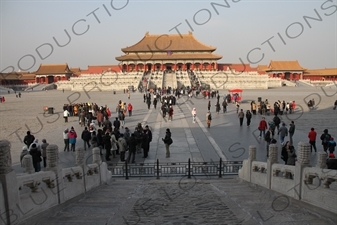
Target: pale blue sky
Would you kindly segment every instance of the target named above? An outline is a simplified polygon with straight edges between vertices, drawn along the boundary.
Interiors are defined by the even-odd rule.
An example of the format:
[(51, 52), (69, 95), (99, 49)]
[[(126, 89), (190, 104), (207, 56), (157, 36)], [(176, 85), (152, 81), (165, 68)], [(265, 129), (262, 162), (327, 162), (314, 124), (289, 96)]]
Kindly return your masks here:
[[(91, 1), (57, 1), (1, 0), (0, 9), (0, 72), (9, 67), (14, 67), (15, 71), (28, 69), (32, 72), (36, 70), (40, 64), (47, 64), (68, 63), (70, 67), (80, 67), (85, 70), (88, 65), (104, 65), (119, 64), (114, 58), (123, 54), (121, 48), (132, 45), (139, 41), (148, 30), (152, 34), (164, 34), (177, 33), (176, 29), (170, 30), (181, 22), (178, 28), (181, 33), (187, 33), (190, 29), (184, 19), (192, 25), (194, 36), (203, 43), (217, 47), (215, 53), (224, 56), (218, 63), (240, 63), (239, 58), (255, 67), (259, 64), (267, 64), (272, 60), (298, 60), (303, 67), (311, 69), (337, 67), (337, 0), (313, 1), (315, 0), (295, 1), (263, 0), (259, 1), (237, 0), (228, 0), (228, 8), (213, 4), (214, 8), (211, 3), (226, 5), (226, 1), (222, 0), (205, 1), (179, 1), (167, 0), (137, 1), (133, 0)], [(62, 44), (66, 44), (68, 38), (63, 30), (66, 29), (71, 37), (69, 44), (64, 47), (59, 47), (52, 38), (54, 37)], [(323, 21), (309, 20), (310, 28), (303, 17), (308, 16), (318, 18), (317, 12)], [(90, 26), (87, 32), (81, 35), (75, 35), (72, 30), (73, 23), (82, 19), (75, 26), (75, 32), (79, 33), (83, 32)], [(272, 51), (268, 43), (261, 44), (274, 36), (270, 41), (276, 52)], [(247, 55), (253, 48), (262, 48), (252, 52), (247, 59)], [(42, 45), (38, 50), (44, 59), (40, 58), (35, 49)], [(282, 36), (286, 44), (282, 43), (278, 33)], [(111, 16), (105, 11), (104, 4)], [(94, 10), (100, 24), (94, 16)], [(260, 60), (263, 53), (265, 58)]]

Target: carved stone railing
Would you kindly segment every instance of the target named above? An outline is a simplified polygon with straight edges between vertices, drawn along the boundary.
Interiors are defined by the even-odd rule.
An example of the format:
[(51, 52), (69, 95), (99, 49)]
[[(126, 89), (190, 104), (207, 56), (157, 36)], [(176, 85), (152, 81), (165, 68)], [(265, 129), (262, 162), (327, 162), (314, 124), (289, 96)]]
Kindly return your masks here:
[(294, 178), (295, 168), (294, 166), (279, 164), (273, 164), (272, 169), (273, 178), (274, 177), (280, 177), (281, 172), (282, 173), (282, 177), (286, 179), (292, 179)]
[(320, 151), (317, 155), (317, 163), (316, 167), (311, 167), (310, 162), (310, 144), (305, 142), (299, 142), (297, 150), (297, 160), (294, 166), (278, 164), (277, 162), (278, 154), (276, 145), (269, 145), (269, 157), (266, 162), (256, 162), (256, 149), (254, 146), (250, 146), (249, 158), (243, 162), (243, 166), (239, 172), (239, 177), (242, 179), (278, 192), (295, 199), (300, 200), (337, 214), (337, 209), (336, 205), (337, 199), (337, 170), (326, 169), (326, 153)]
[(22, 190), (25, 187), (29, 187), (31, 190), (31, 192), (37, 192), (38, 189), (41, 188), (43, 183), (47, 185), (45, 186), (49, 188), (54, 188), (56, 185), (55, 180), (56, 178), (54, 173), (50, 171), (46, 171), (48, 172), (35, 173), (31, 174), (21, 174), (17, 176), (17, 182), (18, 190)]
[(255, 172), (263, 173), (267, 173), (267, 164), (266, 162), (262, 162), (254, 161), (252, 164), (252, 171)]

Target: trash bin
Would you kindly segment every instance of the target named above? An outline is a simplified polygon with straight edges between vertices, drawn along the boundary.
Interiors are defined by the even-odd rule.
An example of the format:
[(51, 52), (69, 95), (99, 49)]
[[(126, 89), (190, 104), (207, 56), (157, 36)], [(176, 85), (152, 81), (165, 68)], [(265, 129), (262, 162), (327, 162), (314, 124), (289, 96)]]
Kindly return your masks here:
[(114, 96), (116, 93), (116, 91), (113, 91)]
[(48, 107), (48, 114), (54, 114), (54, 108), (52, 107)]
[(261, 102), (262, 101), (262, 97), (258, 97), (258, 102)]

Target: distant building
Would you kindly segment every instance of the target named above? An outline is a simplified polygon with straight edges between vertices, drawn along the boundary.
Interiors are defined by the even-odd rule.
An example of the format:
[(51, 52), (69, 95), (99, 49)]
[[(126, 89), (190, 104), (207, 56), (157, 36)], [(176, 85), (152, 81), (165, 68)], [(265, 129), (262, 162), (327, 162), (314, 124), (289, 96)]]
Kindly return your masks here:
[(132, 71), (145, 71), (168, 70), (217, 70), (217, 61), (223, 57), (212, 53), (217, 49), (214, 47), (206, 45), (196, 40), (191, 31), (187, 34), (173, 34), (151, 35), (147, 32), (143, 38), (137, 43), (129, 47), (120, 49), (126, 54), (115, 58), (122, 63), (121, 64), (122, 70), (127, 72)]
[(293, 81), (302, 79), (317, 80), (325, 81), (332, 80), (337, 80), (337, 68), (330, 68), (311, 70), (302, 67), (297, 60), (295, 61), (270, 61), (270, 65), (259, 65), (257, 68), (258, 73), (263, 74), (267, 74), (271, 77), (279, 77), (279, 78)]
[(37, 71), (35, 73), (36, 75), (35, 80), (36, 78), (36, 83), (44, 83), (48, 84), (59, 81), (68, 80), (72, 75), (73, 77), (74, 72), (72, 72), (68, 66), (68, 64), (64, 63), (66, 64), (41, 64)]

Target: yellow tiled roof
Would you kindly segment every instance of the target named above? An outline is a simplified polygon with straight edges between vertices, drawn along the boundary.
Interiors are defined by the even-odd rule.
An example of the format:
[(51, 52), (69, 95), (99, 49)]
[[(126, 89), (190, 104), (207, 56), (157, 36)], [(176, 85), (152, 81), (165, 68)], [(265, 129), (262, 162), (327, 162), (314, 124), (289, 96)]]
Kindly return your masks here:
[(116, 60), (123, 61), (130, 60), (137, 61), (156, 60), (177, 60), (182, 59), (180, 60), (189, 59), (195, 59), (193, 60), (203, 59), (208, 60), (206, 59), (218, 60), (222, 58), (222, 56), (211, 53), (199, 54), (190, 54), (174, 53), (170, 54), (172, 55), (166, 54), (148, 54), (144, 55), (140, 54), (125, 55), (118, 57), (116, 57)]
[(39, 68), (35, 73), (37, 75), (41, 75), (56, 74), (60, 74), (71, 73), (73, 72), (69, 69), (68, 64), (41, 64)]
[(307, 69), (301, 67), (297, 60), (295, 61), (270, 61), (270, 63), (268, 67), (268, 71), (272, 71), (274, 70), (281, 71), (285, 71), (289, 70), (294, 71), (303, 71)]
[(147, 32), (143, 38), (137, 43), (129, 47), (123, 48), (122, 49), (123, 52), (152, 52), (175, 51), (214, 51), (217, 49), (214, 47), (205, 45), (194, 38), (192, 31), (187, 34), (171, 34), (151, 35)]
[(324, 68), (326, 69), (322, 69), (306, 70), (304, 74), (305, 75), (314, 75), (331, 76), (337, 76), (337, 68)]

